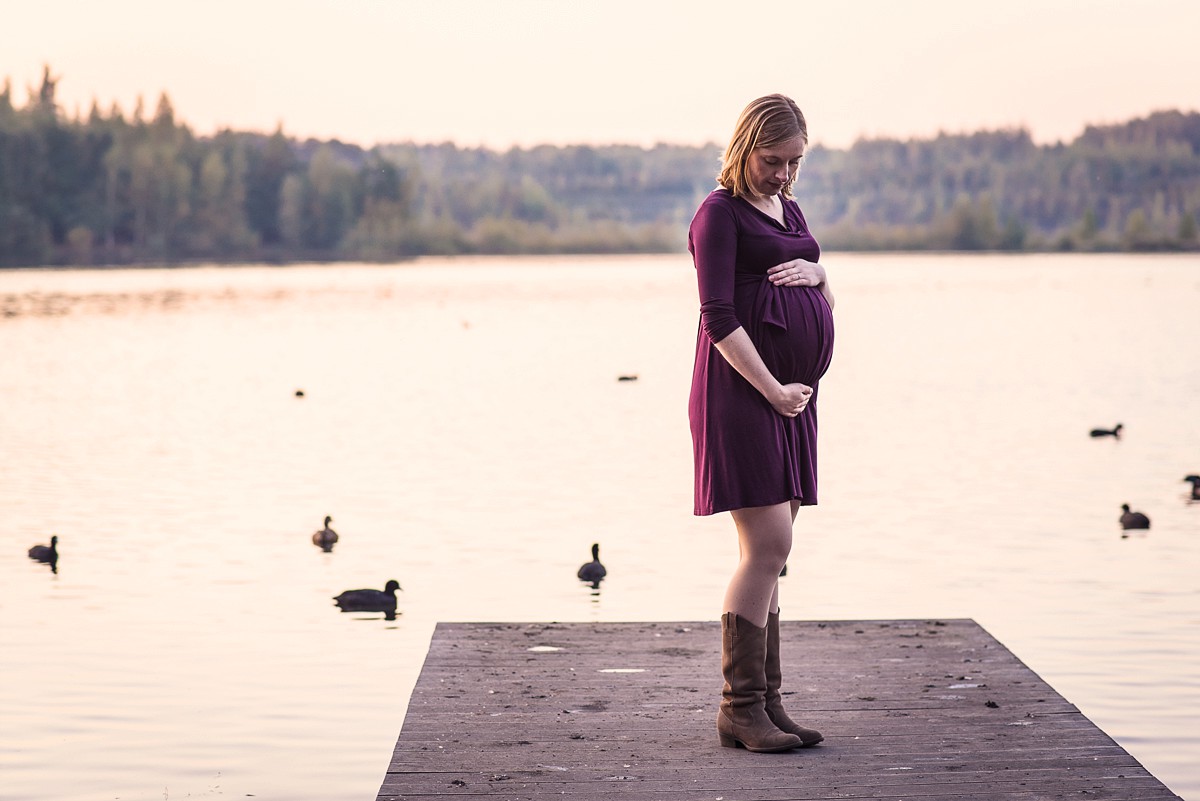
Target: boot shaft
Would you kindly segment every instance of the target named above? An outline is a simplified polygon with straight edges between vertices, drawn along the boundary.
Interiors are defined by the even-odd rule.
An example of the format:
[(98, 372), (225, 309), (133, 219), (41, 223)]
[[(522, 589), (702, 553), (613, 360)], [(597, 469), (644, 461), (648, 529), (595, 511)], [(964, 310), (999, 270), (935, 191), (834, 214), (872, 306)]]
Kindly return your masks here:
[(745, 618), (730, 612), (722, 615), (722, 671), (725, 681), (723, 692), (724, 703), (738, 707), (762, 703), (767, 687), (765, 669), (767, 650), (767, 629), (755, 626)]
[(773, 696), (778, 697), (782, 681), (782, 673), (780, 655), (780, 616), (778, 612), (768, 614), (768, 621), (766, 629), (766, 641), (764, 658), (764, 672), (766, 691), (769, 697)]

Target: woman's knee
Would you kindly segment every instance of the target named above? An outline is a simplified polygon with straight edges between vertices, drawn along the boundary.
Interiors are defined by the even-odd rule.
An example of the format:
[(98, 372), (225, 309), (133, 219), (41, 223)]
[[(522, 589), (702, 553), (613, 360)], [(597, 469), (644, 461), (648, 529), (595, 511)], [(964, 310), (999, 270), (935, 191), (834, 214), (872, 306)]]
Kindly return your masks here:
[(762, 566), (766, 569), (781, 570), (790, 553), (792, 542), (792, 531), (790, 511), (787, 504), (783, 504), (778, 507), (766, 507), (739, 511), (735, 516), (741, 542), (742, 559)]
[(745, 555), (749, 560), (762, 565), (764, 569), (771, 570), (777, 575), (786, 563), (791, 551), (791, 539), (790, 535), (786, 537), (768, 538), (760, 539)]

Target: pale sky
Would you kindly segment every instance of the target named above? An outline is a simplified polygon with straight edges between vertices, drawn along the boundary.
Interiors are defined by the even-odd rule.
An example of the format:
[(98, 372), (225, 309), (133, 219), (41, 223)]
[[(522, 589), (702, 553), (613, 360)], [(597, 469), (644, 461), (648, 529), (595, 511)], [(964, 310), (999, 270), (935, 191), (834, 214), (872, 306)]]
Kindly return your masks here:
[(59, 101), (70, 112), (119, 103), (128, 114), (141, 95), (150, 114), (162, 92), (169, 94), (178, 117), (203, 136), (222, 128), (271, 132), (281, 123), (288, 136), (342, 139), (369, 147), (380, 142), (450, 142), (501, 149), (539, 144), (724, 144), (742, 107), (756, 96), (779, 91), (794, 97), (807, 116), (812, 141), (843, 148), (862, 136), (906, 137), (1023, 126), (1040, 142), (1073, 139), (1087, 124), (1119, 122), (1165, 108), (1200, 110), (1200, 2), (1191, 0), (1014, 0), (992, 4), (966, 0), (865, 0), (858, 2), (667, 0), (10, 0), (0, 0), (0, 81), (9, 78), (19, 105), (48, 63), (59, 81)]

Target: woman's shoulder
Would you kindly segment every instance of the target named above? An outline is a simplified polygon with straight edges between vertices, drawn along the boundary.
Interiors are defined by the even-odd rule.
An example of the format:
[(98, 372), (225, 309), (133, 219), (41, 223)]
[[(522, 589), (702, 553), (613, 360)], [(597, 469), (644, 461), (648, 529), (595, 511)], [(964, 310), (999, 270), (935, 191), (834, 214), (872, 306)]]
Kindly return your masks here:
[(697, 215), (717, 213), (721, 213), (731, 217), (737, 217), (739, 206), (734, 195), (728, 190), (722, 187), (718, 187), (710, 192), (701, 203), (697, 210)]
[(722, 187), (717, 187), (708, 194), (701, 205), (709, 205), (707, 204), (730, 206), (734, 203), (735, 199), (734, 195), (729, 190)]
[(733, 195), (725, 188), (718, 188), (711, 191), (699, 205), (692, 219), (689, 236), (695, 235), (701, 237), (710, 235), (725, 236), (731, 231), (735, 232), (741, 229), (742, 224), (740, 211)]

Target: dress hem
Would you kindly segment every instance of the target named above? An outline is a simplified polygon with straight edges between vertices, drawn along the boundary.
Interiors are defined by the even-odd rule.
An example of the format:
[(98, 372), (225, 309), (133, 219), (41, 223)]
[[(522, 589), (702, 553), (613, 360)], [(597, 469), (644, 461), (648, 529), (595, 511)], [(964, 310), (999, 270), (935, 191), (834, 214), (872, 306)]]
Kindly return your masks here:
[(693, 515), (699, 517), (704, 517), (747, 508), (755, 508), (778, 505), (782, 503), (787, 503), (794, 500), (799, 500), (801, 506), (814, 506), (818, 505), (818, 500), (806, 500), (803, 498), (793, 497), (784, 500), (772, 503), (756, 504), (742, 504), (719, 508), (716, 508), (710, 511), (704, 511), (694, 508)]

